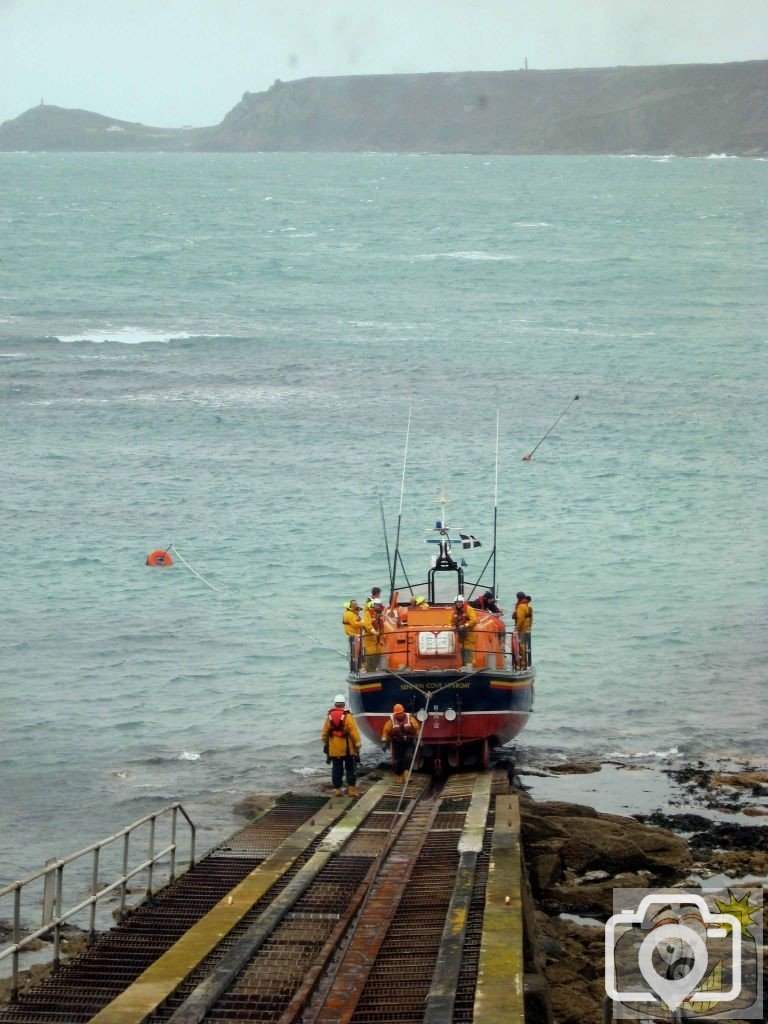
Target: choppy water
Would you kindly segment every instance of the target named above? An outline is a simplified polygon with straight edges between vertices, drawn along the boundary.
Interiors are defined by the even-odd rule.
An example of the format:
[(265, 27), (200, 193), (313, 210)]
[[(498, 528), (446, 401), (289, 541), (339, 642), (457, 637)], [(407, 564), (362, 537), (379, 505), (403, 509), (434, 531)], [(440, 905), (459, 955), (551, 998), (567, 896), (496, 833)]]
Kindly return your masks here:
[[(391, 538), (397, 516), (407, 407), (414, 409), (402, 530), (406, 563), (420, 570), (439, 485), (447, 486), (453, 521), (488, 542), (492, 520), (495, 414), (501, 409), (499, 565), (503, 604), (521, 587), (534, 596), (537, 711), (521, 742), (528, 748), (675, 759), (722, 751), (762, 753), (766, 718), (765, 455), (766, 190), (768, 163), (742, 160), (274, 155), (1, 155), (0, 160), (0, 391), (2, 466), (3, 599), (0, 614), (0, 883), (180, 798), (203, 827), (202, 845), (233, 827), (232, 807), (246, 792), (305, 788), (327, 778), (317, 733), (331, 696), (343, 685), (344, 661), (306, 636), (343, 651), (340, 605), (387, 580), (378, 498), (382, 496)], [(217, 591), (180, 565), (167, 572), (146, 569), (145, 554), (172, 542)], [(529, 464), (521, 461), (577, 392), (581, 397)]]

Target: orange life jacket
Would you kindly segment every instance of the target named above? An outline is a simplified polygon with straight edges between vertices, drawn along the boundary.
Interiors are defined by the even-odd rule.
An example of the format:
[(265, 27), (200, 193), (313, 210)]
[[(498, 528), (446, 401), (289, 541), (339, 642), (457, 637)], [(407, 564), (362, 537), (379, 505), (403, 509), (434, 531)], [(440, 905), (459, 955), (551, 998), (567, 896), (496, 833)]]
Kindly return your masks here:
[(330, 735), (334, 736), (338, 738), (343, 738), (346, 734), (345, 723), (347, 712), (344, 708), (333, 707), (328, 713), (328, 718), (330, 722)]
[(392, 728), (391, 737), (394, 742), (406, 742), (414, 736), (414, 730), (408, 713), (396, 714), (391, 714)]

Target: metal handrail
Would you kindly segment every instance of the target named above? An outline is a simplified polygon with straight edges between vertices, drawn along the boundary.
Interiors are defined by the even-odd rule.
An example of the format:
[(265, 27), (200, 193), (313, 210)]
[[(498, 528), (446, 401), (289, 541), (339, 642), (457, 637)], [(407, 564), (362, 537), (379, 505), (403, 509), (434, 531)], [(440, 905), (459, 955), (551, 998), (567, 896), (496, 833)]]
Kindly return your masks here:
[[(466, 633), (473, 633), (478, 637), (498, 635), (500, 639), (500, 650), (512, 671), (519, 673), (525, 672), (532, 667), (531, 644), (531, 633), (519, 634), (513, 629), (495, 634), (479, 630), (467, 630)], [(418, 634), (418, 629), (409, 629), (406, 624), (386, 631), (381, 637), (395, 640), (402, 644), (404, 638), (406, 659), (409, 663), (413, 644)], [(362, 676), (365, 661), (364, 636), (354, 637), (355, 642), (350, 649), (350, 672), (355, 676)], [(520, 649), (516, 652), (512, 643), (525, 643), (525, 657)], [(451, 626), (446, 626), (444, 631), (452, 631), (459, 639), (459, 631)], [(382, 648), (380, 656), (385, 659), (393, 653)], [(429, 631), (429, 627), (424, 627)]]
[[(17, 1001), (19, 982), (19, 954), (34, 941), (53, 931), (54, 936), (53, 955), (54, 968), (60, 964), (61, 926), (72, 917), (90, 907), (88, 938), (92, 940), (96, 931), (96, 908), (99, 900), (118, 889), (120, 893), (119, 918), (126, 913), (127, 882), (143, 871), (147, 872), (146, 897), (154, 895), (154, 865), (170, 854), (168, 883), (177, 878), (177, 819), (180, 812), (190, 829), (188, 870), (195, 864), (196, 827), (182, 805), (177, 802), (149, 814), (111, 835), (77, 852), (50, 862), (44, 867), (21, 879), (0, 888), (0, 899), (12, 894), (14, 899), (13, 922), (13, 943), (0, 950), (0, 961), (12, 955), (12, 975), (11, 1002)], [(91, 895), (66, 911), (62, 911), (63, 899), (63, 876), (65, 866), (89, 854), (93, 855)], [(23, 889), (40, 878), (44, 879), (43, 920), (41, 927), (21, 936), (21, 898)], [(104, 848), (122, 839), (123, 843), (122, 860), (122, 873), (115, 881), (97, 890), (100, 853)], [(137, 866), (129, 869), (129, 853), (131, 835), (136, 829), (149, 823), (148, 856)], [(160, 850), (155, 851), (156, 822), (159, 818), (171, 814), (171, 831), (170, 842)]]

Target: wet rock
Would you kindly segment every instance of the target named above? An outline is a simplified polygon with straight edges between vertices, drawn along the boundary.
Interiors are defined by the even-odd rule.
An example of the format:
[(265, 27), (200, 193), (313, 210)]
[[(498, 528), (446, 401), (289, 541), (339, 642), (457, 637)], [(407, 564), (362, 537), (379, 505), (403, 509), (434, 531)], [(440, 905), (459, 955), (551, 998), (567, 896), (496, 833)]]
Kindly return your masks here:
[(584, 916), (593, 916), (606, 921), (613, 912), (614, 888), (644, 888), (649, 886), (651, 877), (648, 873), (620, 873), (601, 882), (583, 882), (579, 879), (568, 880), (562, 884), (553, 886), (542, 892), (540, 899), (543, 907), (551, 914), (568, 913)]
[(564, 764), (551, 765), (547, 766), (550, 772), (557, 774), (591, 774), (601, 771), (602, 765), (596, 762), (569, 762)]
[(649, 815), (635, 815), (636, 820), (675, 832), (691, 833), (707, 828), (712, 824), (711, 820), (701, 815), (690, 813), (684, 813), (666, 814), (660, 811), (656, 811)]
[(586, 873), (578, 879), (579, 884), (584, 884), (598, 881), (602, 881), (610, 877), (609, 871), (595, 870)]
[[(19, 972), (19, 991), (23, 992), (28, 989), (32, 989), (51, 973), (51, 965), (34, 965), (27, 969)], [(12, 982), (11, 978), (2, 978), (0, 981), (0, 1004), (8, 1003), (10, 999), (12, 986)]]
[(559, 1024), (585, 1024), (602, 1020), (604, 947), (603, 928), (580, 925), (557, 917), (536, 915), (541, 949), (545, 959), (544, 970), (550, 986), (554, 1015)]
[(255, 817), (260, 814), (276, 802), (274, 796), (257, 794), (250, 794), (235, 804), (232, 809), (234, 814), (250, 819)]
[(707, 822), (707, 828), (696, 832), (690, 837), (690, 844), (693, 849), (709, 848), (727, 850), (738, 850), (768, 852), (768, 826), (759, 825), (751, 826), (740, 825), (729, 822)]
[[(538, 803), (521, 795), (522, 837), (532, 890), (537, 903), (538, 945), (551, 991), (555, 1018), (559, 1024), (590, 1024), (602, 1021), (604, 944), (603, 929), (558, 917), (566, 913), (605, 921), (612, 915), (615, 888), (650, 888), (673, 885), (691, 888), (718, 873), (734, 878), (759, 878), (768, 872), (768, 826), (714, 821), (698, 813), (654, 813), (630, 818), (597, 812), (594, 808), (556, 801)], [(700, 788), (687, 803), (695, 809), (710, 803), (731, 803), (740, 811), (754, 785), (719, 785), (704, 763), (675, 772), (687, 786)]]
[(536, 803), (525, 799), (522, 803), (523, 840), (527, 855), (530, 847), (531, 865), (544, 853), (556, 852), (552, 840), (563, 840), (558, 850), (563, 870), (578, 873), (600, 870), (613, 874), (617, 872), (649, 870), (655, 875), (668, 876), (684, 871), (690, 866), (691, 856), (685, 841), (671, 832), (643, 824), (632, 818), (599, 813), (592, 808), (560, 802)]
[(711, 773), (709, 780), (710, 785), (737, 787), (755, 789), (764, 787), (768, 785), (768, 771), (760, 770), (746, 770), (746, 771), (730, 773)]
[(712, 872), (725, 874), (731, 877), (750, 877), (764, 879), (768, 872), (768, 852), (743, 850), (737, 851), (714, 851), (706, 849), (702, 849), (696, 852), (704, 859), (708, 869)]
[(550, 840), (530, 847), (527, 856), (530, 879), (535, 891), (542, 892), (557, 884), (563, 876), (563, 866), (561, 852), (563, 842), (559, 840)]

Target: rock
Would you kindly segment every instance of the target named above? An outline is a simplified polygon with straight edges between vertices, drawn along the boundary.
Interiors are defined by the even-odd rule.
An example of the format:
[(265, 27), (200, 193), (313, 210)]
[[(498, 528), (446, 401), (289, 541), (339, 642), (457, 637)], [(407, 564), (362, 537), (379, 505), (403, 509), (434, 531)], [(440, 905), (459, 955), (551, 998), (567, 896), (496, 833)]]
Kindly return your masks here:
[(254, 818), (275, 803), (275, 796), (256, 794), (250, 794), (234, 805), (232, 809), (234, 814), (250, 819)]
[(564, 868), (576, 872), (601, 870), (609, 872), (647, 870), (660, 875), (671, 875), (688, 868), (692, 860), (685, 841), (669, 831), (645, 825), (632, 818), (601, 814), (590, 808), (561, 803), (534, 804), (526, 801), (522, 816), (524, 846), (540, 851), (545, 840), (563, 839), (559, 852)]
[(563, 874), (563, 867), (559, 846), (563, 844), (559, 841), (555, 841), (555, 844), (541, 844), (536, 847), (530, 847), (526, 855), (530, 880), (535, 892), (540, 893), (550, 888), (559, 882)]
[(545, 974), (550, 986), (554, 1014), (558, 1024), (588, 1024), (602, 1020), (604, 945), (602, 928), (579, 925), (556, 917), (537, 916), (537, 925), (540, 938), (540, 947), (545, 956)]
[(602, 770), (602, 765), (599, 763), (580, 763), (575, 762), (548, 766), (550, 772), (557, 774), (589, 774), (598, 772)]
[(692, 835), (690, 839), (690, 844), (693, 849), (711, 848), (729, 850), (738, 849), (748, 851), (757, 851), (768, 852), (768, 826), (759, 825), (740, 825), (729, 822), (707, 822), (707, 828)]
[(760, 770), (746, 770), (746, 771), (734, 773), (713, 773), (710, 777), (710, 785), (750, 788), (759, 787), (764, 785), (768, 785), (768, 771)]
[(569, 913), (585, 916), (593, 916), (605, 921), (613, 914), (613, 894), (615, 888), (645, 888), (649, 886), (651, 877), (646, 873), (621, 873), (601, 882), (583, 883), (579, 880), (570, 880), (547, 889), (541, 896), (542, 904), (549, 913)]
[[(555, 1018), (558, 1024), (594, 1024), (602, 1020), (604, 945), (603, 929), (559, 918), (562, 913), (593, 917), (605, 921), (612, 915), (615, 888), (695, 887), (714, 874), (761, 879), (768, 871), (768, 826), (713, 821), (699, 814), (655, 814), (630, 818), (597, 812), (594, 808), (557, 801), (538, 803), (523, 795), (521, 799), (522, 837), (533, 892), (537, 902), (538, 948), (550, 987)], [(710, 772), (703, 765), (687, 770), (687, 781), (706, 786), (708, 795), (717, 791)], [(696, 864), (687, 840), (674, 832), (690, 833)]]
[(660, 811), (656, 811), (649, 815), (634, 815), (636, 820), (676, 832), (692, 833), (709, 827), (712, 823), (710, 819), (698, 814), (684, 813), (666, 814)]
[(758, 879), (760, 884), (764, 884), (765, 877), (768, 873), (768, 853), (760, 851), (750, 851), (746, 850), (717, 852), (700, 850), (699, 854), (706, 856), (707, 867), (711, 872), (724, 874), (734, 877), (749, 877)]
[(588, 872), (580, 877), (578, 880), (579, 884), (584, 884), (597, 881), (603, 881), (611, 876), (608, 872), (600, 870), (597, 870)]

